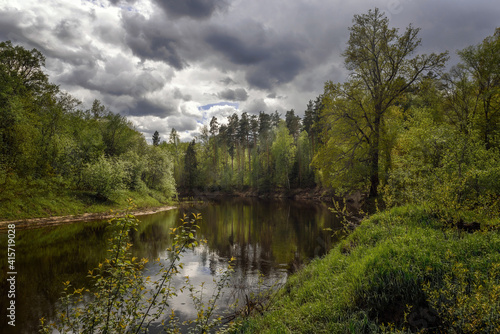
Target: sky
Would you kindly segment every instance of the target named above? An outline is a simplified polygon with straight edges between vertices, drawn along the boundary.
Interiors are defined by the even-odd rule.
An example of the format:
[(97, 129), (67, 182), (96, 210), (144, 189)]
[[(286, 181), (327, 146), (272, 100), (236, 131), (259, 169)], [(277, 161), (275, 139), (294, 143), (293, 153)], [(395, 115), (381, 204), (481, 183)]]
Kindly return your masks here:
[(392, 26), (403, 31), (410, 24), (421, 29), (419, 36), (423, 41), (417, 53), (450, 52), (449, 67), (458, 62), (457, 51), (480, 42), (500, 26), (500, 6), (497, 0), (362, 0), (350, 1), (328, 0), (19, 0), (0, 0), (0, 39), (29, 49), (36, 48), (46, 56), (46, 72), (52, 82), (81, 101), (87, 109), (96, 98), (112, 111), (125, 115), (149, 141), (156, 130), (165, 141), (173, 127), (178, 131), (183, 141), (193, 139), (214, 115), (222, 124), (229, 114), (247, 112), (251, 114), (279, 112), (284, 115), (287, 110), (294, 109), (299, 116), (303, 116), (307, 103), (322, 94), (325, 81), (343, 82), (348, 74), (341, 55), (346, 47), (354, 14), (363, 14), (376, 7), (384, 11)]

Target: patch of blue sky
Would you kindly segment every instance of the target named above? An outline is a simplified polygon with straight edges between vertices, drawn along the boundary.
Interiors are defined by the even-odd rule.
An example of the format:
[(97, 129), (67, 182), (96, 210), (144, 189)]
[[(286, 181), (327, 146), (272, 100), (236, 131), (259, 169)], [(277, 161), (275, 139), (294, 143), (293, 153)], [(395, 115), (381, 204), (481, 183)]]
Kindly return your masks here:
[(217, 103), (209, 104), (198, 107), (198, 110), (202, 110), (205, 111), (215, 106), (230, 106), (236, 108), (234, 109), (238, 109), (239, 105), (239, 103), (231, 102), (219, 102)]

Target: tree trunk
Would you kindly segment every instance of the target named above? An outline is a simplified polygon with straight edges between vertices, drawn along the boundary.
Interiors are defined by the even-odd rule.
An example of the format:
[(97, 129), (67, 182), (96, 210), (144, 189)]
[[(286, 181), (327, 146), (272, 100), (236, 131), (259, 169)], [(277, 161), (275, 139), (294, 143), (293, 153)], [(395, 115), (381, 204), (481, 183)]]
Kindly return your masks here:
[(376, 116), (374, 122), (373, 136), (370, 142), (370, 190), (369, 197), (377, 197), (378, 193), (379, 177), (379, 148), (380, 128), (381, 112), (376, 106)]

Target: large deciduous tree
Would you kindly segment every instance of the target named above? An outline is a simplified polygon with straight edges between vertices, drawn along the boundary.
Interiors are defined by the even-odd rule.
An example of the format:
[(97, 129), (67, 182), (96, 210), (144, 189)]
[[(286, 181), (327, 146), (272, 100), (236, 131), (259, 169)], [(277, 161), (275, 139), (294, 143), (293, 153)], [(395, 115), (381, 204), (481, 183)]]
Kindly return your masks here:
[[(346, 120), (348, 129), (355, 132), (359, 140), (351, 143), (354, 147), (367, 145), (365, 160), (367, 164), (370, 189), (370, 196), (376, 196), (379, 183), (379, 163), (382, 129), (385, 115), (390, 108), (424, 75), (430, 71), (440, 71), (447, 59), (447, 53), (424, 55), (417, 55), (410, 59), (421, 42), (417, 36), (420, 29), (408, 26), (403, 34), (399, 34), (398, 29), (389, 27), (389, 20), (378, 8), (362, 15), (355, 15), (353, 21), (354, 25), (349, 28), (350, 36), (346, 50), (342, 54), (345, 59), (345, 66), (350, 72), (349, 81), (337, 87), (336, 92), (337, 98), (344, 100), (341, 108), (335, 109), (338, 105), (335, 100), (331, 100), (330, 111), (340, 120)], [(347, 102), (349, 107), (345, 108)]]

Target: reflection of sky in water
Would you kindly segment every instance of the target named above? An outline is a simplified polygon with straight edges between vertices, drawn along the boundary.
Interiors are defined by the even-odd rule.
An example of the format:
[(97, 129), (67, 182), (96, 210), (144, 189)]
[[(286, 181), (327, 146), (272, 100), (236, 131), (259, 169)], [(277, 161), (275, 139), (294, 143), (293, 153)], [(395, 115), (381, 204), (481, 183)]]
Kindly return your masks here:
[[(198, 235), (200, 239), (206, 239), (208, 243), (185, 253), (182, 260), (185, 265), (181, 273), (172, 281), (178, 288), (184, 284), (183, 275), (190, 275), (193, 286), (198, 287), (204, 282), (205, 300), (210, 298), (215, 286), (213, 280), (219, 270), (227, 268), (228, 260), (232, 257), (236, 258), (233, 276), (218, 305), (226, 307), (237, 299), (244, 300), (249, 291), (258, 287), (259, 271), (265, 275), (265, 286), (271, 281), (281, 279), (312, 257), (324, 254), (335, 241), (331, 237), (331, 232), (325, 232), (324, 228), (335, 228), (341, 225), (336, 222), (327, 207), (302, 202), (247, 199), (225, 199), (216, 201), (207, 201), (195, 208), (173, 210), (141, 217), (137, 231), (132, 231), (132, 255), (138, 258), (147, 258), (151, 261), (147, 266), (150, 270), (145, 276), (159, 271), (153, 260), (159, 257), (167, 264), (166, 250), (171, 244), (170, 228), (177, 226), (183, 213), (200, 212), (203, 218)], [(34, 333), (38, 330), (40, 317), (52, 318), (63, 287), (61, 282), (70, 280), (75, 287), (92, 287), (94, 283), (88, 280), (88, 270), (95, 268), (106, 257), (109, 234), (106, 222), (86, 222), (18, 232), (17, 238), (19, 254), (24, 255), (16, 259), (17, 265), (24, 270), (18, 275), (16, 301), (17, 310), (14, 334)], [(171, 305), (182, 319), (192, 318), (196, 315), (191, 298), (185, 292), (171, 301)], [(6, 317), (0, 320), (0, 329), (7, 328)], [(7, 299), (0, 299), (0, 307), (5, 310)], [(5, 285), (0, 284), (0, 291), (6, 296)], [(6, 264), (6, 253), (2, 254), (3, 258)]]
[[(180, 261), (183, 265), (182, 269), (178, 267), (179, 273), (172, 280), (173, 285), (177, 290), (177, 296), (169, 300), (169, 304), (175, 312), (181, 323), (188, 320), (194, 320), (197, 315), (192, 299), (187, 288), (182, 293), (178, 290), (186, 285), (185, 277), (189, 276), (189, 282), (197, 291), (196, 296), (200, 296), (199, 291), (203, 294), (202, 300), (206, 306), (209, 301), (217, 291), (217, 280), (221, 279), (223, 272), (227, 270), (229, 260), (219, 256), (206, 245), (201, 245), (195, 249), (184, 252)], [(232, 275), (217, 302), (217, 315), (226, 315), (231, 305), (245, 300), (245, 296), (259, 288), (260, 274), (258, 270), (249, 270), (241, 267), (242, 261), (235, 259)], [(264, 279), (261, 289), (271, 285), (275, 281), (285, 282), (287, 274), (286, 267), (272, 271), (270, 275)], [(151, 275), (158, 272), (160, 265), (149, 263), (143, 275), (151, 276), (152, 282), (162, 279), (160, 275)], [(161, 263), (166, 267), (171, 263), (166, 251), (160, 255)], [(152, 326), (150, 333), (161, 333), (160, 320)], [(170, 315), (170, 311), (165, 314)]]

